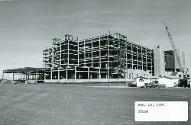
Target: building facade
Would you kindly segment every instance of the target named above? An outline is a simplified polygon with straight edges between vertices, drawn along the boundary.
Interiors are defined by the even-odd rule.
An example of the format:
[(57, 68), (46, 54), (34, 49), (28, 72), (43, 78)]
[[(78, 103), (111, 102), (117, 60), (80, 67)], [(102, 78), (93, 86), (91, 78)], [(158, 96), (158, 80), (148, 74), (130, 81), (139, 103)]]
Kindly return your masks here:
[[(173, 50), (165, 50), (165, 51), (158, 45), (159, 46), (155, 47), (154, 52), (154, 72), (155, 76), (164, 76), (171, 77), (175, 76), (178, 77), (182, 77), (183, 73), (182, 71), (186, 71), (185, 66), (185, 59), (184, 52), (179, 49), (176, 51), (178, 56), (179, 56), (180, 60), (180, 63), (182, 64), (179, 65), (176, 58), (177, 58)], [(178, 76), (177, 74), (178, 72)]]
[(163, 48), (162, 50), (161, 45), (160, 47), (159, 45), (155, 47), (154, 50), (154, 67), (155, 65), (154, 70), (154, 75), (157, 76), (164, 76), (165, 74), (165, 66), (164, 53)]
[(165, 71), (169, 71), (174, 72), (176, 69), (175, 64), (175, 60), (174, 51), (170, 50), (166, 50), (168, 51), (164, 51), (165, 63)]

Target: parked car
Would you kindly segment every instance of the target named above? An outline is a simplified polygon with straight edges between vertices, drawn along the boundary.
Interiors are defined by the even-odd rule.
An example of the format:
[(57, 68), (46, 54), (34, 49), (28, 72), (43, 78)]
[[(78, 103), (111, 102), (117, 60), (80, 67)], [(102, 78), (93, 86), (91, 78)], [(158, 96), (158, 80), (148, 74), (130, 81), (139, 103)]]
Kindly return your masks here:
[(145, 88), (165, 88), (165, 84), (159, 84), (159, 82), (157, 81), (153, 81), (150, 83), (145, 83)]

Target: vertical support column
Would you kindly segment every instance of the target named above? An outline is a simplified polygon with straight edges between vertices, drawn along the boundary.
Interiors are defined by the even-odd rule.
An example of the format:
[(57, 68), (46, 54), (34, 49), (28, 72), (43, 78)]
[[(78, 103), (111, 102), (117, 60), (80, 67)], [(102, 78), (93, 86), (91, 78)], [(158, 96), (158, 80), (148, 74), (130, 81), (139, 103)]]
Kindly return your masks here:
[(148, 69), (148, 50), (146, 48), (146, 72)]
[(2, 80), (4, 80), (4, 69), (2, 75)]
[(99, 39), (99, 58), (100, 56), (99, 61), (99, 79), (101, 79), (101, 71), (100, 73), (101, 65), (101, 46), (100, 48), (101, 44), (100, 42), (101, 40), (100, 36)]
[(75, 80), (77, 77), (76, 66), (75, 67)]
[(15, 72), (14, 74), (13, 72), (13, 82), (14, 80)]
[[(125, 57), (126, 61), (124, 62), (126, 62), (125, 75), (125, 79), (127, 80), (128, 71), (127, 73), (128, 66), (127, 53), (127, 37), (126, 35), (125, 42), (125, 49), (126, 59)], [(127, 86), (127, 81), (126, 84)]]
[(99, 79), (101, 79), (101, 72), (100, 69), (102, 68), (99, 68)]
[(127, 53), (127, 45), (128, 47), (127, 42), (127, 35), (126, 37), (125, 46), (125, 50), (126, 54), (125, 52), (126, 56), (125, 60), (126, 58), (126, 70), (128, 68), (128, 64)]
[(107, 35), (107, 39), (108, 49), (108, 80), (110, 78), (109, 73), (109, 65), (110, 67), (109, 62), (109, 50), (110, 52), (109, 47), (109, 39)]
[[(37, 71), (37, 78), (38, 76), (37, 80), (40, 79), (41, 74)], [(36, 76), (36, 75), (35, 74), (35, 76)]]
[(52, 81), (53, 71), (51, 67), (50, 76), (50, 77)]
[(86, 61), (85, 58), (86, 60), (86, 51), (85, 40), (84, 41), (84, 66), (87, 66), (85, 65)]
[(90, 77), (89, 78), (90, 75), (89, 66), (88, 69), (88, 80)]
[(137, 69), (139, 69), (138, 59), (139, 55), (138, 49), (139, 51), (139, 47), (140, 46), (136, 45), (137, 49), (137, 62), (136, 66), (137, 64)]
[(60, 78), (60, 68), (58, 68), (58, 81)]
[(152, 51), (150, 53), (150, 57), (151, 63), (150, 61), (151, 65), (151, 73), (153, 76), (153, 64), (152, 66), (153, 62), (152, 64), (153, 60)]
[(93, 42), (96, 42), (93, 40), (91, 40), (91, 58), (92, 62), (91, 65), (93, 68)]
[(59, 42), (60, 44), (60, 48), (59, 46), (60, 50), (60, 66), (58, 67), (61, 67), (62, 61), (61, 62), (62, 58), (62, 52), (61, 45), (61, 41)]
[(131, 63), (132, 66), (132, 70), (133, 68), (133, 46), (131, 42), (131, 53), (132, 65)]
[(77, 37), (78, 49), (78, 67), (79, 65), (79, 57), (80, 53), (79, 50), (79, 42)]
[(141, 62), (142, 66), (141, 64), (142, 68), (141, 68), (143, 71), (143, 52), (142, 51), (143, 47), (141, 45)]
[(68, 40), (68, 68), (69, 66), (69, 38)]
[(53, 74), (54, 62), (54, 54), (53, 50), (54, 51), (52, 47), (52, 50), (51, 56), (52, 54), (51, 59), (51, 74), (50, 75), (52, 81), (53, 78)]
[(66, 67), (66, 79), (68, 79), (68, 69)]
[(125, 51), (125, 66), (126, 66), (125, 70), (124, 74), (125, 72), (124, 76), (125, 74), (125, 83), (127, 86), (127, 76), (128, 72), (127, 74), (128, 65), (127, 54), (127, 36), (125, 36), (125, 49), (124, 47)]

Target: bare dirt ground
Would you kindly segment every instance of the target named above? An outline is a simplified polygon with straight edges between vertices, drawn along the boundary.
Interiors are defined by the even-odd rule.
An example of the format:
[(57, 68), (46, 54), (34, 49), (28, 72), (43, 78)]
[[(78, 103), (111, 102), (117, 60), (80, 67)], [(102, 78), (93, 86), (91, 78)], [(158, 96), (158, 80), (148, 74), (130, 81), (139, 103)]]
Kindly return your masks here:
[[(19, 84), (14, 85), (6, 84), (0, 84), (0, 125), (191, 125), (190, 118), (188, 122), (134, 122), (134, 102), (137, 101), (153, 100), (160, 101), (187, 100), (190, 104), (191, 93), (191, 89), (176, 88), (172, 89), (155, 89), (133, 88), (122, 88), (100, 87), (91, 87), (84, 85), (75, 85), (53, 84), (27, 84), (29, 85)], [(189, 104), (189, 109), (191, 108)]]

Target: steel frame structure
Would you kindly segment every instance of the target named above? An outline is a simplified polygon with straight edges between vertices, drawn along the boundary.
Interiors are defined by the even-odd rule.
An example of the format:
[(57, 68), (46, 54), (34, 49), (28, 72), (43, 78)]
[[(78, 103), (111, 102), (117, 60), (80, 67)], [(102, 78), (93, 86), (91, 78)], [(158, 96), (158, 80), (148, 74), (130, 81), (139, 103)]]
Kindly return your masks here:
[(134, 69), (148, 71), (152, 74), (154, 74), (154, 59), (153, 50), (149, 49), (148, 48), (128, 41), (126, 36), (118, 33), (110, 34), (111, 33), (87, 39), (79, 40), (68, 34), (64, 36), (64, 41), (57, 38), (53, 38), (53, 47), (43, 50), (43, 60), (45, 68), (50, 68), (50, 72), (46, 74), (46, 79), (112, 79), (129, 78), (128, 69)]

